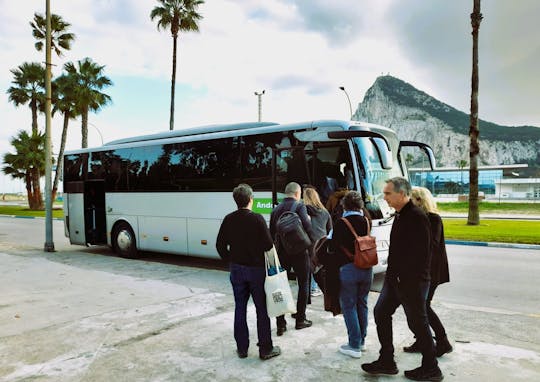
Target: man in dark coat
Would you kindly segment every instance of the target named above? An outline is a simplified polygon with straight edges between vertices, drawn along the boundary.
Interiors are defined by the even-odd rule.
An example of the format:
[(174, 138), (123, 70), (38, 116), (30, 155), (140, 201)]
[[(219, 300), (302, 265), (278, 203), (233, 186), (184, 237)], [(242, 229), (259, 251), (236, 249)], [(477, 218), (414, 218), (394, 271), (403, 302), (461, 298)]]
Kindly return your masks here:
[[(300, 253), (288, 253), (276, 238), (277, 236), (277, 230), (276, 226), (280, 217), (284, 212), (294, 210), (299, 216), (302, 222), (303, 227), (313, 243), (315, 238), (307, 212), (306, 206), (300, 202), (301, 194), (301, 186), (297, 183), (291, 182), (286, 185), (284, 192), (286, 196), (280, 204), (274, 208), (271, 214), (270, 223), (270, 230), (272, 237), (276, 243), (276, 248), (282, 265), (289, 271), (293, 268), (297, 278), (298, 284), (298, 291), (296, 321), (295, 327), (297, 330), (306, 328), (312, 326), (312, 321), (306, 319), (306, 308), (310, 291), (310, 269), (309, 248), (307, 248)], [(280, 336), (287, 330), (285, 316), (279, 316), (276, 318), (277, 328), (277, 335)]]
[(426, 214), (410, 200), (411, 188), (408, 180), (397, 177), (387, 180), (383, 190), (384, 198), (388, 204), (396, 210), (396, 214), (391, 231), (388, 264), (384, 285), (375, 307), (374, 313), (378, 336), (381, 346), (379, 358), (375, 362), (362, 364), (362, 369), (371, 374), (398, 374), (398, 370), (394, 358), (394, 352), (392, 328), (392, 317), (399, 305), (403, 305), (409, 327), (416, 337), (422, 354), (422, 363), (420, 367), (413, 370), (404, 371), (405, 377), (413, 380), (424, 381), (439, 381), (443, 379), (443, 375), (438, 366), (434, 344), (429, 325), (426, 309), (426, 301), (430, 284), (431, 239), (430, 228), (430, 223)]
[(227, 215), (222, 222), (216, 242), (216, 247), (219, 254), (224, 260), (230, 262), (230, 280), (232, 285), (235, 301), (234, 334), (237, 345), (237, 353), (240, 358), (246, 358), (248, 354), (249, 342), (249, 335), (246, 315), (247, 311), (247, 304), (251, 294), (256, 309), (259, 356), (264, 360), (280, 355), (281, 351), (278, 346), (273, 346), (271, 335), (270, 320), (268, 316), (264, 286), (266, 274), (265, 267), (265, 251), (270, 250), (273, 244), (268, 228), (262, 215), (252, 212), (253, 198), (253, 192), (250, 186), (246, 184), (240, 184), (233, 191), (233, 197), (237, 205), (238, 210)]

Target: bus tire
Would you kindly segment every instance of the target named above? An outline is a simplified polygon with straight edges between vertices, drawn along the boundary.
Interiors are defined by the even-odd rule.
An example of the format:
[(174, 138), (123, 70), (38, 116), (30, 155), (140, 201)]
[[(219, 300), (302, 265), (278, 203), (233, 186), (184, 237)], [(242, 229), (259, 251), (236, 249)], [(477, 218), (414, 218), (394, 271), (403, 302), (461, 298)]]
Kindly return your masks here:
[(119, 222), (115, 227), (113, 231), (112, 238), (112, 243), (114, 251), (121, 257), (130, 258), (137, 258), (137, 252), (136, 239), (133, 230), (129, 224), (125, 222)]

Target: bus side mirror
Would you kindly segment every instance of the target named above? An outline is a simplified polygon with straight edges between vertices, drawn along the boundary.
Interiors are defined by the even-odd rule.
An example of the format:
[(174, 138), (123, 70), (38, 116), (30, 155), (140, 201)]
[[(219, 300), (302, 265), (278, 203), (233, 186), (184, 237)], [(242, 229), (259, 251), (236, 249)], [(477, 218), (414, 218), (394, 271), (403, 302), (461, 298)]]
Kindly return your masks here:
[(378, 154), (382, 169), (391, 169), (393, 166), (393, 162), (392, 153), (389, 149), (386, 141), (380, 138), (370, 138), (375, 147)]

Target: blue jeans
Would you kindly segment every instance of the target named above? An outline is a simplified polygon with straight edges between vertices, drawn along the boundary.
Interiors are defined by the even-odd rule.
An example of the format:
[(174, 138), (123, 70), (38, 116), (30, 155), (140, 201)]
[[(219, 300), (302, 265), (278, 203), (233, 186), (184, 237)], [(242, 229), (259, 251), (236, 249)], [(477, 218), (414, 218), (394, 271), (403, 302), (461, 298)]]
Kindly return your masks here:
[(429, 369), (436, 367), (437, 363), (435, 352), (435, 347), (429, 325), (426, 309), (426, 303), (429, 287), (429, 281), (424, 281), (412, 283), (408, 282), (406, 283), (390, 284), (385, 280), (381, 293), (374, 309), (374, 313), (378, 336), (381, 345), (380, 356), (381, 360), (386, 361), (393, 361), (394, 354), (392, 324), (392, 316), (400, 304), (403, 305), (409, 328), (414, 333), (422, 353), (422, 367)]
[(250, 295), (252, 297), (256, 310), (259, 353), (265, 354), (272, 350), (273, 346), (271, 336), (270, 320), (268, 314), (266, 304), (266, 297), (264, 289), (264, 283), (266, 274), (264, 267), (253, 267), (230, 263), (230, 279), (233, 290), (235, 302), (234, 331), (234, 335), (237, 345), (238, 352), (247, 352), (249, 347), (249, 334), (247, 322), (247, 306)]
[(368, 308), (367, 304), (369, 289), (370, 291), (373, 276), (372, 269), (360, 269), (355, 267), (353, 263), (343, 265), (340, 269), (340, 304), (348, 334), (348, 342), (349, 346), (355, 349), (359, 349), (364, 343), (367, 332), (368, 318)]

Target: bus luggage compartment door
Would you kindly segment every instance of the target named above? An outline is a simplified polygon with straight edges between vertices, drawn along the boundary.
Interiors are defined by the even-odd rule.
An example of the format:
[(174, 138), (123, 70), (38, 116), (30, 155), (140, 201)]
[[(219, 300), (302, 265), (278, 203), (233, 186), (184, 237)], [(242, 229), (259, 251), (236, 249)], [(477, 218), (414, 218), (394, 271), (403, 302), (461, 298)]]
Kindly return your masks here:
[(66, 200), (63, 202), (67, 202), (68, 210), (67, 208), (68, 216), (67, 214), (69, 233), (69, 239), (71, 244), (86, 245), (85, 229), (84, 206), (84, 197), (83, 193), (69, 193)]

